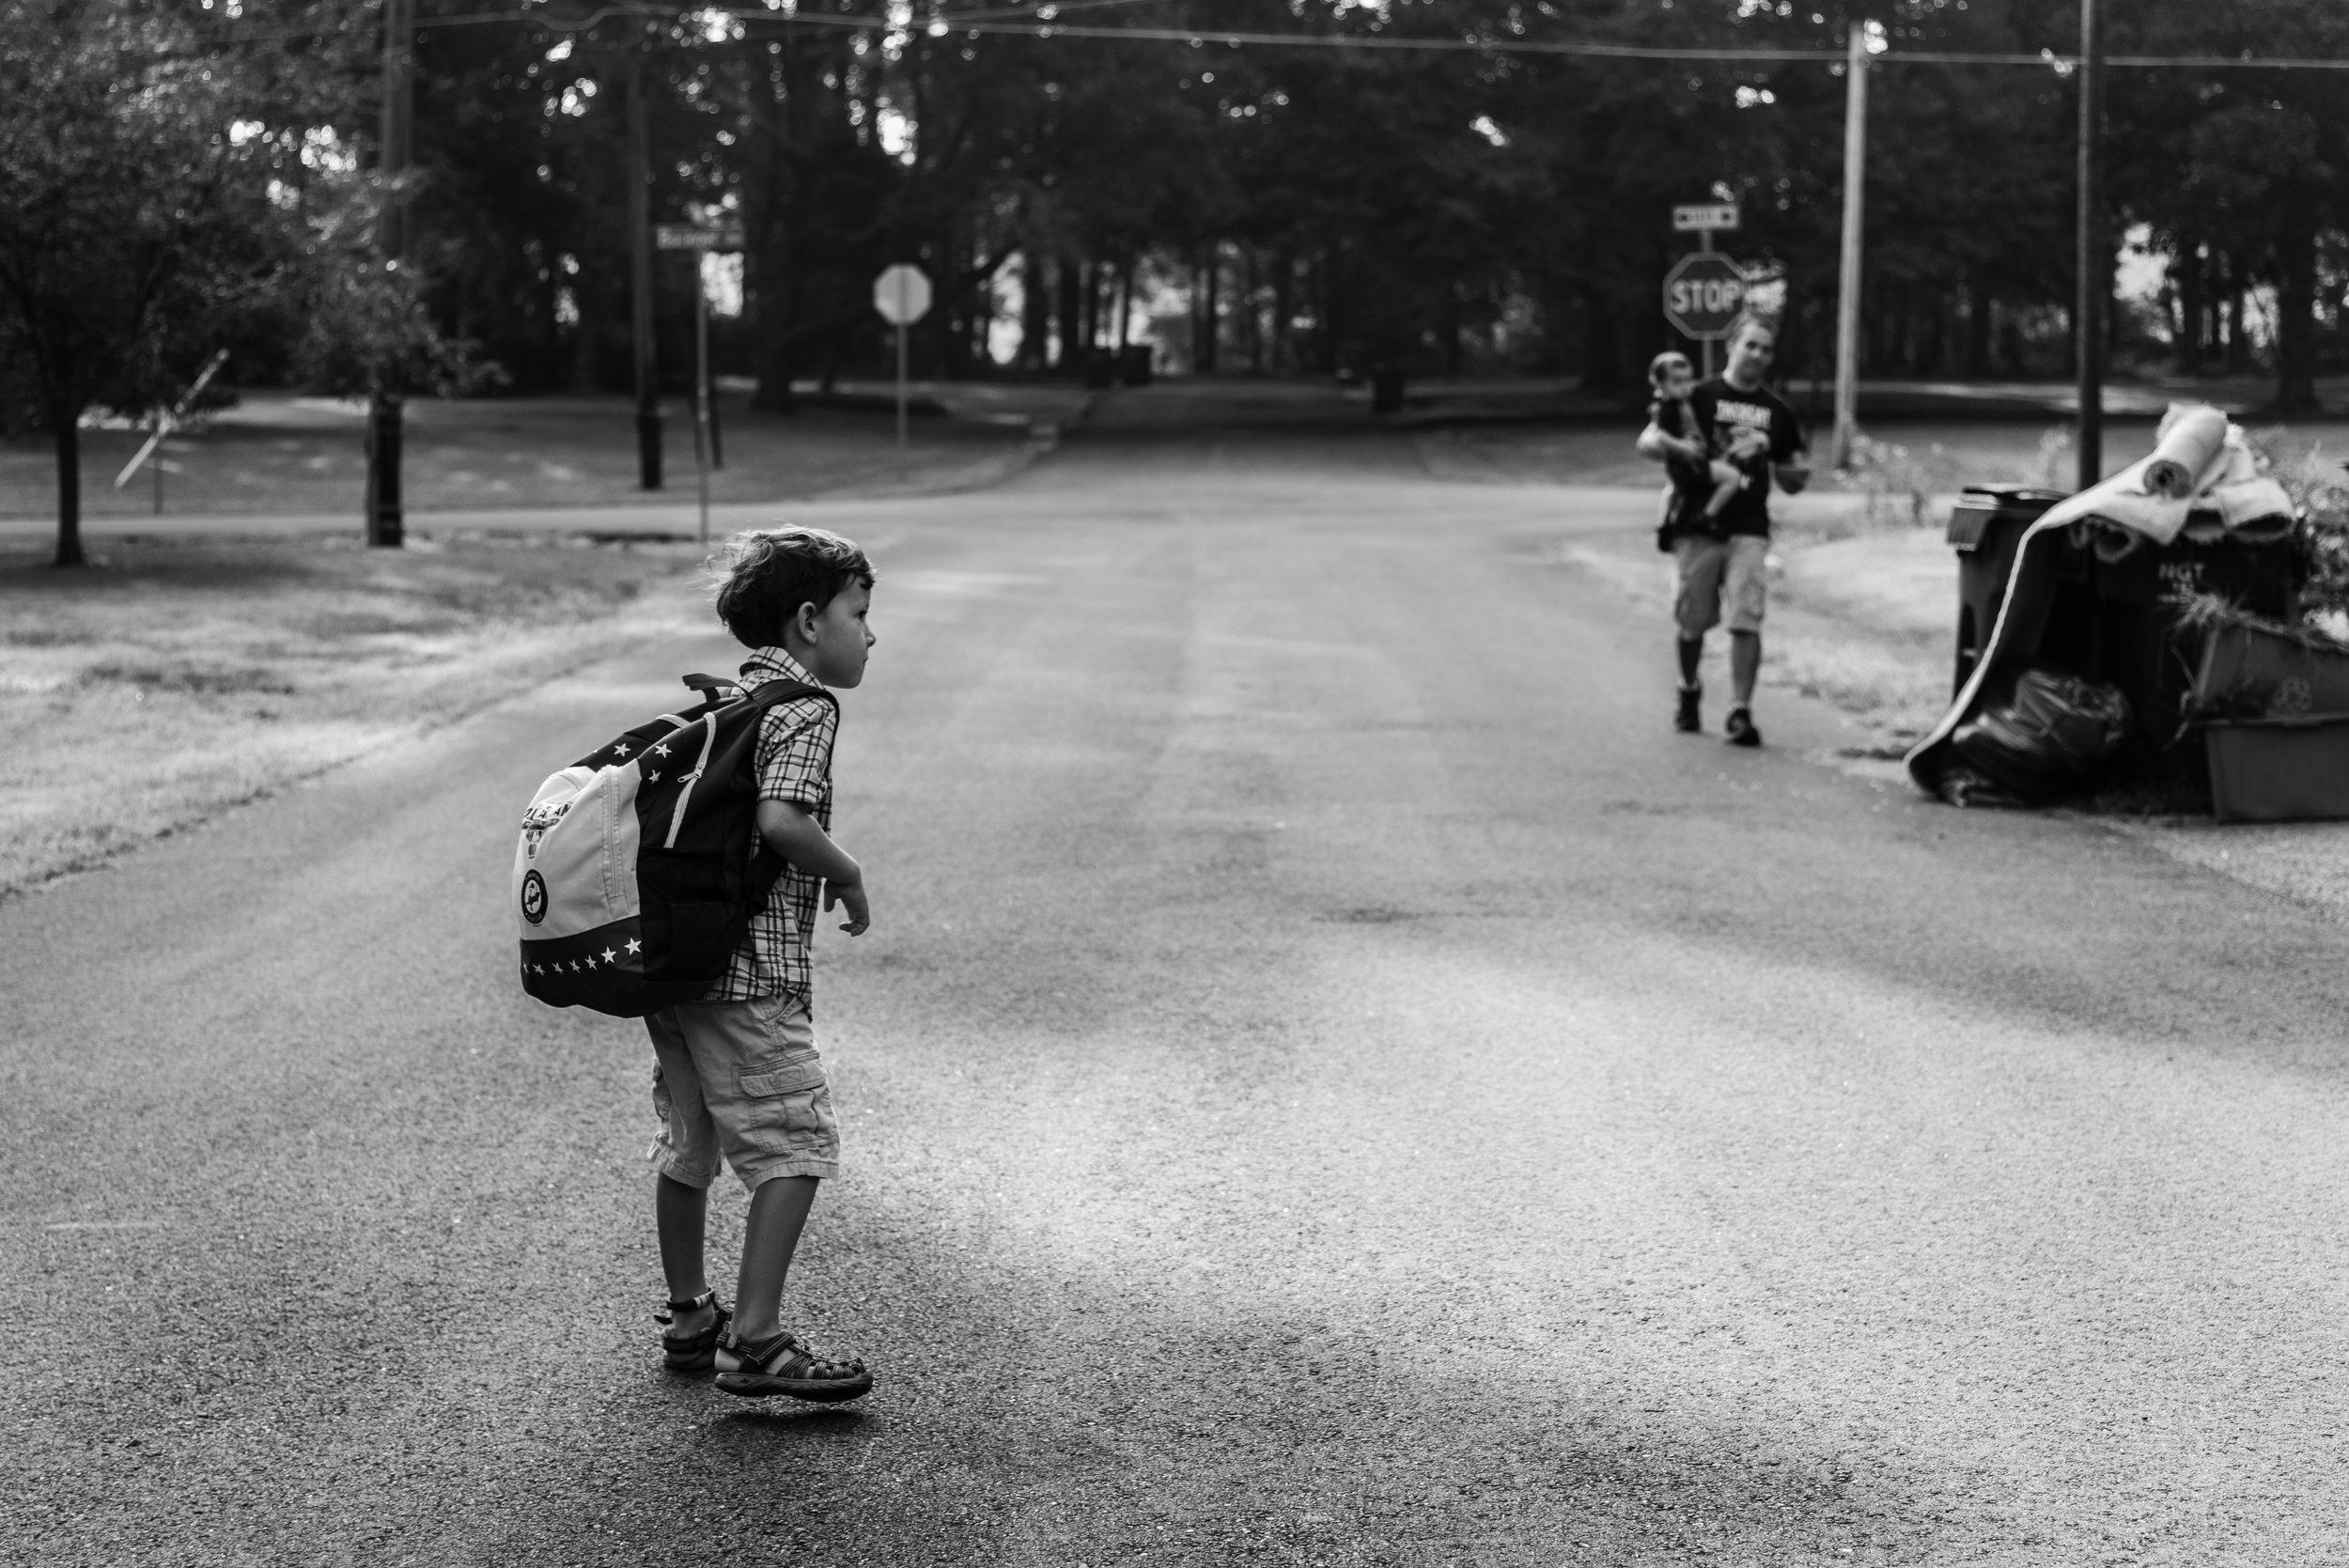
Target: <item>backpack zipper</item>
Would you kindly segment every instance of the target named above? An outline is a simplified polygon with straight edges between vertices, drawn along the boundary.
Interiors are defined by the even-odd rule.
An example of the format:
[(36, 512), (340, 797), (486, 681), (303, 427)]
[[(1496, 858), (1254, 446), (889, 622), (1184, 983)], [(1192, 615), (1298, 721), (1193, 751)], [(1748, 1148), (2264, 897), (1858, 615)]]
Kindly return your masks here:
[(699, 756), (692, 769), (683, 777), (670, 829), (663, 848), (673, 849), (678, 837), (693, 786), (705, 770), (714, 743), (716, 716), (713, 712), (705, 719), (705, 737)]

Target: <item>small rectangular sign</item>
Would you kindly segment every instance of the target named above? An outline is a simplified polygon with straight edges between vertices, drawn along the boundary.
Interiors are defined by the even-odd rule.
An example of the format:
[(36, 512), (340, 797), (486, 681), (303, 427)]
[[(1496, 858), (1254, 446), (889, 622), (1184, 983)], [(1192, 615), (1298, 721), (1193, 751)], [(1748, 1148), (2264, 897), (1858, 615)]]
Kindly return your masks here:
[(1672, 210), (1672, 225), (1674, 232), (1716, 232), (1735, 230), (1739, 227), (1739, 208), (1735, 202), (1699, 205), (1676, 205)]
[(710, 226), (682, 224), (660, 224), (655, 225), (656, 247), (664, 251), (739, 251), (744, 249), (745, 232), (739, 226)]

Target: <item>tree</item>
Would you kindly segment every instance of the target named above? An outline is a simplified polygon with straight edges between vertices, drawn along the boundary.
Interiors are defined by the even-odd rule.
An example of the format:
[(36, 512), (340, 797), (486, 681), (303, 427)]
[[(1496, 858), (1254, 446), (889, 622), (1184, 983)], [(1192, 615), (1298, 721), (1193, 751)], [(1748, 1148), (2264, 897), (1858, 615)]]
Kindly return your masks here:
[(39, 416), (55, 442), (59, 566), (82, 566), (78, 421), (94, 404), (135, 411), (154, 406), (241, 319), (268, 304), (272, 281), (285, 262), (281, 225), (270, 204), (268, 161), (231, 132), (241, 116), (232, 77), (208, 64), (189, 27), (166, 10), (92, 0), (15, 1), (0, 18), (0, 345), (30, 365)]

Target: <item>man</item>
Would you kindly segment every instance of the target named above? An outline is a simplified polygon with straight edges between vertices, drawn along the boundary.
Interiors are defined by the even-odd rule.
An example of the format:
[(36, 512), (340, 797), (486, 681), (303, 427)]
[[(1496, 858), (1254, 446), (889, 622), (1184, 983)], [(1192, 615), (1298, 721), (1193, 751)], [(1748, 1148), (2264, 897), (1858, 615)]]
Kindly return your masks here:
[(1760, 662), (1770, 523), (1768, 502), (1772, 473), (1785, 492), (1797, 493), (1808, 483), (1807, 442), (1792, 410), (1764, 384), (1775, 353), (1776, 328), (1767, 321), (1750, 318), (1740, 324), (1730, 344), (1725, 376), (1702, 382), (1688, 396), (1698, 427), (1698, 452), (1682, 452), (1680, 442), (1651, 421), (1636, 445), (1641, 456), (1659, 461), (1677, 456), (1727, 460), (1746, 476), (1743, 485), (1716, 517), (1693, 519), (1681, 529), (1673, 544), (1679, 577), (1675, 607), (1680, 676), (1674, 727), (1688, 734), (1701, 730), (1699, 673), (1706, 631), (1721, 622), (1726, 598), (1733, 700), (1723, 728), (1730, 744), (1758, 748), (1763, 740), (1750, 710)]

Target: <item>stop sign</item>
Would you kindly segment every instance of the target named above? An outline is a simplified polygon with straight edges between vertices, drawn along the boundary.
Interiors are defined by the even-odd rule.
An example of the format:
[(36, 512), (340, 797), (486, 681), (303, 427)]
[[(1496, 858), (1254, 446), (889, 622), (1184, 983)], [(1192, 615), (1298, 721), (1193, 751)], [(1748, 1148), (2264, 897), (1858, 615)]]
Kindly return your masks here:
[(1663, 313), (1672, 327), (1689, 337), (1704, 340), (1726, 337), (1743, 311), (1747, 283), (1743, 270), (1725, 255), (1701, 251), (1682, 256), (1667, 273), (1663, 289)]

